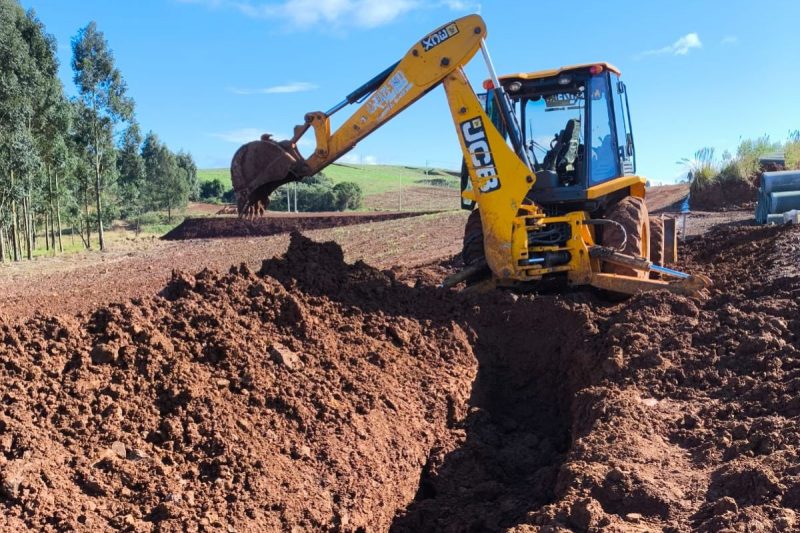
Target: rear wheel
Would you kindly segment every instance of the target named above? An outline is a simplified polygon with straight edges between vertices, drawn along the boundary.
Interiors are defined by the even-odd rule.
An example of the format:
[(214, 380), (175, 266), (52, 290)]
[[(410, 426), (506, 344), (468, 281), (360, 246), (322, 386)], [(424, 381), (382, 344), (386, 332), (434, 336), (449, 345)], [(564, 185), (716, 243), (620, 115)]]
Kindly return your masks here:
[[(663, 266), (665, 263), (665, 243), (664, 220), (660, 216), (656, 217), (650, 217), (650, 260), (654, 265)], [(658, 279), (660, 275), (652, 271), (651, 278)]]
[[(609, 208), (603, 218), (614, 221), (624, 228), (624, 233), (620, 227), (614, 224), (604, 226), (602, 231), (601, 242), (603, 246), (614, 248), (626, 255), (649, 258), (650, 254), (650, 222), (644, 199), (632, 196), (627, 196)], [(648, 272), (606, 262), (603, 266), (603, 272), (630, 276), (642, 279), (647, 278)]]
[(475, 209), (470, 213), (465, 226), (462, 251), (462, 257), (465, 267), (469, 267), (477, 264), (485, 260), (482, 225), (479, 210)]

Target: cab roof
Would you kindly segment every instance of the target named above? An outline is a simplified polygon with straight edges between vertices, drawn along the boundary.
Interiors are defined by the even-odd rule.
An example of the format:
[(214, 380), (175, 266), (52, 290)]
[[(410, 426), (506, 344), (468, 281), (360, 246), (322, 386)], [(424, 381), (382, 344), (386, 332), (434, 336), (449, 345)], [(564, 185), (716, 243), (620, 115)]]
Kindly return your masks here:
[(611, 64), (606, 62), (591, 63), (566, 66), (555, 69), (545, 70), (527, 73), (510, 74), (498, 77), (501, 82), (516, 80), (530, 80), (557, 77), (562, 74), (585, 69), (595, 66), (601, 66), (605, 69), (620, 75), (620, 70)]

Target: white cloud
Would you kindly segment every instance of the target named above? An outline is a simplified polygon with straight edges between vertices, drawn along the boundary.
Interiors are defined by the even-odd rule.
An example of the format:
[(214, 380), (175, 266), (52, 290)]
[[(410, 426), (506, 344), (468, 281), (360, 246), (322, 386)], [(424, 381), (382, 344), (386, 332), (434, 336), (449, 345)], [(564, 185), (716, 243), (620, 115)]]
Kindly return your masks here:
[(732, 45), (738, 43), (738, 39), (739, 40), (737, 36), (729, 35), (730, 36), (725, 36), (721, 41), (722, 46), (723, 45)]
[(358, 153), (354, 152), (349, 152), (337, 160), (338, 162), (347, 164), (362, 165), (377, 165), (378, 161), (377, 157), (373, 155), (362, 155)]
[(697, 33), (692, 32), (681, 37), (670, 45), (657, 49), (645, 51), (637, 55), (638, 58), (653, 55), (687, 55), (691, 49), (702, 48), (702, 43)]
[(268, 94), (284, 94), (302, 92), (313, 90), (318, 88), (318, 85), (307, 82), (290, 82), (290, 83), (263, 88), (253, 89), (244, 89), (232, 87), (228, 88), (228, 91), (240, 95)]
[(215, 133), (210, 134), (211, 136), (230, 143), (242, 144), (259, 139), (263, 132), (262, 130), (255, 128), (243, 128), (239, 129)]
[(305, 29), (322, 24), (333, 27), (345, 27), (372, 28), (389, 23), (405, 13), (418, 9), (444, 7), (454, 11), (480, 11), (480, 3), (464, 0), (442, 0), (433, 4), (417, 0), (288, 0), (267, 2), (262, 0), (177, 0), (183, 3), (204, 5), (210, 8), (232, 8), (250, 18), (271, 19), (283, 19), (296, 28)]

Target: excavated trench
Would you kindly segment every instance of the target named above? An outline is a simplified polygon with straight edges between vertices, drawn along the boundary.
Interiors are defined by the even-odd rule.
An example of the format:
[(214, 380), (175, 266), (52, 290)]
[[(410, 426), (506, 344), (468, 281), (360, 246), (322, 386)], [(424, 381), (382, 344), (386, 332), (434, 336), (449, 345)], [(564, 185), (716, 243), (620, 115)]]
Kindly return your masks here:
[(468, 415), (456, 425), (459, 438), (451, 450), (434, 450), (424, 468), (415, 500), (392, 522), (392, 531), (432, 531), (455, 530), (497, 531), (522, 522), (529, 513), (554, 500), (559, 471), (571, 444), (572, 410), (575, 393), (589, 384), (597, 364), (590, 338), (598, 332), (585, 306), (567, 303), (554, 298), (530, 299), (506, 295), (500, 298), (490, 296), (476, 303), (464, 319), (475, 333), (473, 349), (480, 367), (470, 395)]
[(464, 295), (444, 290), (396, 270), (379, 271), (363, 263), (346, 264), (336, 243), (315, 243), (295, 233), (285, 256), (265, 261), (260, 271), (177, 273), (160, 296), (102, 308), (77, 318), (34, 317), (23, 323), (0, 323), (0, 466), (0, 529), (161, 530), (209, 529), (315, 531), (537, 531), (565, 529), (573, 531), (715, 531), (751, 523), (765, 530), (793, 530), (800, 505), (800, 477), (794, 460), (800, 448), (798, 388), (800, 381), (800, 233), (795, 229), (729, 227), (688, 245), (687, 269), (709, 273), (717, 285), (700, 301), (663, 293), (643, 295), (612, 307), (584, 294), (538, 296), (503, 293)]

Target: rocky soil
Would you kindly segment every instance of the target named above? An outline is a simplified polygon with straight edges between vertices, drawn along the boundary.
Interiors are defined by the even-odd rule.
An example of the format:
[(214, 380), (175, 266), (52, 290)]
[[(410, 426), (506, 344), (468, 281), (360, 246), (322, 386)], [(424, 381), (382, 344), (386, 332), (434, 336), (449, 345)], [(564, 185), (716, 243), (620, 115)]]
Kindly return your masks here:
[(265, 261), (257, 274), (242, 266), (227, 272), (176, 273), (160, 294), (70, 317), (37, 316), (22, 321), (0, 320), (0, 377), (4, 384), (0, 414), (0, 529), (180, 531), (753, 531), (796, 530), (800, 498), (800, 399), (800, 272), (800, 228), (720, 227), (688, 243), (684, 268), (709, 275), (716, 285), (701, 299), (651, 292), (614, 305), (586, 291), (547, 295), (463, 294), (434, 287), (451, 262), (420, 269), (376, 269), (362, 262), (346, 264), (336, 243), (317, 244), (295, 233), (285, 256)]

